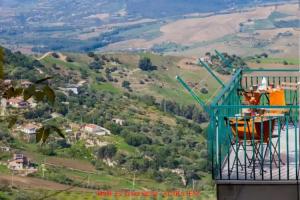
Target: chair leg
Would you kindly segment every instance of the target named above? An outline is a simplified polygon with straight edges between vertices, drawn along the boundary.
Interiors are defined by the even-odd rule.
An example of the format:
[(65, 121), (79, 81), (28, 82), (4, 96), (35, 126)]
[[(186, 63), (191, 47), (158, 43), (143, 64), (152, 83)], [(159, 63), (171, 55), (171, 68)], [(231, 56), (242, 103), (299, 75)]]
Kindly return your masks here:
[(233, 169), (236, 165), (239, 166), (239, 163), (243, 171), (243, 166), (239, 158), (238, 157), (238, 152), (240, 148), (241, 144), (239, 144), (236, 150), (234, 147), (236, 145), (232, 145), (235, 156), (236, 155), (233, 162), (230, 170), (229, 171), (229, 177), (231, 173), (232, 173)]
[[(261, 143), (255, 143), (254, 147), (254, 151), (255, 155), (254, 156), (254, 161), (252, 158), (251, 162), (250, 162), (248, 167), (250, 167), (252, 163), (253, 162), (254, 162), (252, 171), (250, 176), (252, 179), (254, 172), (255, 174), (256, 160), (258, 160), (258, 164), (262, 167), (263, 165), (263, 158), (264, 152), (262, 155), (260, 152)], [(260, 174), (262, 174), (262, 169), (260, 170)]]
[(272, 146), (274, 149), (274, 153), (272, 157), (272, 162), (274, 160), (276, 167), (278, 167), (275, 157), (275, 155), (277, 155), (279, 160), (278, 161), (280, 166), (280, 164), (285, 165), (285, 163), (281, 160), (283, 159), (279, 158), (279, 154), (277, 150), (277, 148), (279, 140), (278, 139), (276, 143), (274, 147), (274, 145), (272, 142)]

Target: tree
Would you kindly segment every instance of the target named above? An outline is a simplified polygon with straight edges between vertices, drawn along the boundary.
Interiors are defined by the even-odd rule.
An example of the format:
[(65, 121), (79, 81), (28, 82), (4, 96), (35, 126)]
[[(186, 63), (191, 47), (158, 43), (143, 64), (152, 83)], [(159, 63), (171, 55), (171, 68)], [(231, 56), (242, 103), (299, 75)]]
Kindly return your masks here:
[(155, 70), (158, 68), (155, 66), (153, 66), (151, 61), (150, 58), (146, 57), (145, 57), (139, 60), (139, 68), (144, 71), (150, 71)]
[(66, 59), (67, 62), (74, 62), (74, 61), (71, 57), (67, 56)]
[(142, 134), (132, 133), (128, 133), (125, 137), (125, 141), (130, 145), (135, 146), (139, 146), (143, 144), (151, 144), (152, 142), (153, 141), (149, 138)]
[(267, 58), (268, 56), (268, 54), (266, 53), (262, 53), (261, 56)]
[(90, 57), (94, 57), (95, 56), (94, 52), (88, 52), (88, 54), (86, 54)]
[(130, 89), (130, 82), (128, 81), (123, 81), (122, 83), (122, 87), (129, 89)]
[(99, 159), (110, 158), (111, 158), (115, 155), (117, 151), (117, 147), (113, 144), (108, 144), (108, 145), (100, 147), (97, 151), (97, 156)]
[(59, 58), (59, 55), (57, 53), (53, 52), (51, 55), (55, 58)]
[(103, 69), (102, 64), (100, 62), (96, 62), (94, 61), (90, 63), (89, 64), (89, 68), (91, 69), (100, 70), (98, 69)]

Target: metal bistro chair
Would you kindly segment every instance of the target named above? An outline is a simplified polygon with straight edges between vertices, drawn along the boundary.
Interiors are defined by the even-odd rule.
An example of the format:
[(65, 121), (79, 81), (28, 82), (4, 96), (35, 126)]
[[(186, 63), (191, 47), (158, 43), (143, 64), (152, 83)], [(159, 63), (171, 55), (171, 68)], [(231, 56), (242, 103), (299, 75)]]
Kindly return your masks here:
[[(240, 166), (243, 171), (243, 167), (244, 167), (248, 166), (246, 164), (244, 166), (238, 156), (241, 146), (244, 151), (247, 151), (247, 146), (249, 146), (249, 144), (250, 143), (246, 142), (246, 147), (244, 144), (244, 133), (245, 125), (244, 120), (239, 120), (236, 122), (235, 122), (227, 117), (224, 117), (226, 127), (228, 127), (230, 126), (232, 132), (229, 133), (228, 136), (231, 148), (234, 152), (234, 159), (232, 165), (229, 170), (229, 177), (232, 172), (233, 172), (233, 168), (236, 166)], [(246, 132), (247, 138), (249, 138), (249, 134), (251, 134), (249, 123), (247, 123)], [(238, 127), (238, 129), (243, 131), (243, 135), (242, 137), (240, 133), (239, 135), (235, 129), (237, 127)], [(251, 159), (249, 158), (247, 154), (246, 155), (246, 159), (247, 159), (249, 163)], [(230, 157), (229, 156), (228, 159), (228, 163), (230, 159)]]
[[(260, 174), (262, 173), (264, 162), (266, 155), (267, 150), (270, 148), (269, 144), (274, 149), (274, 153), (272, 157), (270, 162), (275, 161), (276, 167), (277, 165), (275, 159), (275, 155), (279, 156), (278, 155), (277, 147), (278, 141), (278, 137), (273, 137), (273, 132), (275, 124), (275, 118), (270, 119), (258, 117), (254, 118), (255, 117), (249, 117), (241, 119), (229, 119), (224, 117), (226, 124), (230, 126), (234, 138), (231, 140), (231, 146), (234, 151), (235, 155), (234, 161), (231, 167), (229, 175), (231, 174), (235, 165), (240, 165), (242, 169), (246, 164), (247, 160), (249, 168), (253, 163), (253, 169), (251, 175), (254, 173), (254, 169), (257, 161), (261, 168)], [(245, 165), (243, 165), (238, 156), (238, 151), (242, 145), (244, 151), (246, 151), (246, 155)], [(251, 158), (247, 153), (247, 151), (254, 151), (254, 154)], [(275, 145), (271, 142), (273, 138), (277, 138)], [(265, 145), (267, 148), (263, 148), (263, 152), (260, 152), (261, 148), (261, 145)], [(249, 150), (247, 150), (247, 146), (253, 147)], [(235, 138), (239, 139), (237, 144)], [(270, 139), (270, 133), (272, 134)], [(263, 124), (261, 127), (261, 122)], [(237, 146), (237, 148), (234, 147)]]
[[(284, 89), (280, 88), (282, 89), (276, 89), (269, 93), (269, 105), (272, 106), (287, 106), (285, 98), (285, 93)], [(280, 126), (282, 126), (278, 128), (284, 129), (284, 128), (286, 124), (286, 119), (287, 117), (289, 121), (287, 122), (292, 122), (294, 125), (294, 123), (291, 119), (291, 114), (292, 110), (291, 109), (283, 108), (276, 108), (274, 109), (268, 109), (269, 113), (271, 113), (275, 115), (278, 114), (278, 115), (282, 115), (284, 116), (280, 118)]]
[(242, 104), (247, 105), (256, 105), (260, 104), (260, 100), (261, 96), (260, 94), (252, 91), (246, 91), (245, 89), (241, 89), (241, 88), (237, 90), (237, 92), (239, 96), (243, 97), (243, 101), (241, 101)]
[[(290, 99), (290, 103), (285, 105), (289, 106), (292, 105), (297, 105), (297, 96), (299, 95), (298, 90), (299, 92), (299, 83), (289, 83), (283, 82), (282, 84), (281, 82), (281, 87), (284, 91), (289, 90), (294, 93), (293, 94), (292, 99)], [(293, 111), (291, 107), (288, 112), (289, 121), (288, 122), (293, 124), (295, 127), (295, 123), (292, 118), (293, 117), (291, 117), (293, 113), (291, 112)]]

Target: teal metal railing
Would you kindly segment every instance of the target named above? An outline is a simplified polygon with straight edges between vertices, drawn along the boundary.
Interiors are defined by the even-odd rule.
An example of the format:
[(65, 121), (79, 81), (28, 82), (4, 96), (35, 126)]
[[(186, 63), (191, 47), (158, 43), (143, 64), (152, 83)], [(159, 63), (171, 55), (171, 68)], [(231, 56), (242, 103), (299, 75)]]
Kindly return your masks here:
[[(255, 85), (259, 85), (264, 77), (267, 79), (268, 85), (273, 84), (275, 87), (284, 83), (293, 83), (295, 84), (299, 82), (299, 71), (293, 69), (289, 70), (273, 69), (245, 69), (247, 70), (238, 69), (231, 79), (214, 99), (210, 105), (205, 105), (205, 111), (209, 113), (210, 123), (208, 130), (208, 149), (213, 178), (217, 180), (270, 180), (274, 181), (279, 180), (298, 180), (299, 172), (299, 141), (300, 137), (299, 132), (299, 90), (284, 90), (286, 104), (279, 106), (270, 106), (268, 94), (261, 95), (260, 102), (258, 105), (243, 105), (243, 96), (240, 91), (246, 90)], [(245, 115), (245, 109), (251, 109), (252, 115)], [(189, 85), (185, 85), (187, 90)], [(194, 94), (192, 90), (188, 91)]]

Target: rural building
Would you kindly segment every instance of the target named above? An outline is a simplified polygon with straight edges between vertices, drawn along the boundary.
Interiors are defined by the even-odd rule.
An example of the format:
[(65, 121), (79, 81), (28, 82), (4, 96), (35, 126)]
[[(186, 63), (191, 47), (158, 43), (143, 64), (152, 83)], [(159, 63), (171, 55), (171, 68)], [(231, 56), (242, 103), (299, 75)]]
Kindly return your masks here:
[(20, 97), (15, 97), (17, 98), (12, 98), (7, 100), (6, 103), (7, 106), (10, 106), (16, 108), (25, 108), (29, 107), (29, 103), (25, 101)]
[(1, 146), (0, 149), (0, 151), (5, 152), (9, 152), (10, 151), (10, 147), (6, 146)]
[(27, 124), (21, 127), (20, 130), (20, 131), (24, 133), (24, 139), (30, 142), (34, 140), (36, 135), (35, 134), (37, 130), (39, 127), (38, 125), (34, 124), (30, 124), (32, 123), (28, 124)]
[(92, 134), (95, 134), (100, 136), (107, 135), (111, 134), (110, 131), (100, 126), (93, 124), (86, 124), (83, 128), (85, 132)]
[(26, 156), (25, 156), (22, 154), (14, 154), (13, 157), (13, 159), (8, 162), (8, 168), (14, 170), (24, 170), (25, 168), (29, 166), (29, 161)]
[(22, 80), (21, 82), (21, 86), (25, 88), (26, 88), (30, 87), (33, 83), (27, 80)]
[(80, 86), (79, 86), (75, 84), (70, 84), (65, 87), (59, 87), (60, 90), (64, 92), (69, 92), (69, 91), (77, 95), (78, 93), (79, 95), (79, 91), (78, 90)]
[(123, 125), (125, 121), (121, 119), (117, 118), (113, 118), (112, 121), (117, 124), (123, 126)]
[(8, 79), (5, 79), (7, 80), (3, 80), (5, 81), (3, 82), (6, 87), (13, 85), (12, 84), (12, 80)]
[(21, 131), (27, 134), (35, 134), (37, 129), (38, 129), (38, 126), (33, 124), (26, 124), (26, 125), (22, 127)]
[(33, 166), (30, 162), (28, 158), (22, 154), (14, 154), (12, 159), (8, 161), (8, 168), (15, 171), (25, 174), (25, 175), (36, 172), (37, 170), (37, 169), (33, 167)]
[(203, 56), (205, 57), (201, 57), (200, 59), (202, 62), (206, 62), (207, 63), (212, 64), (210, 56)]

